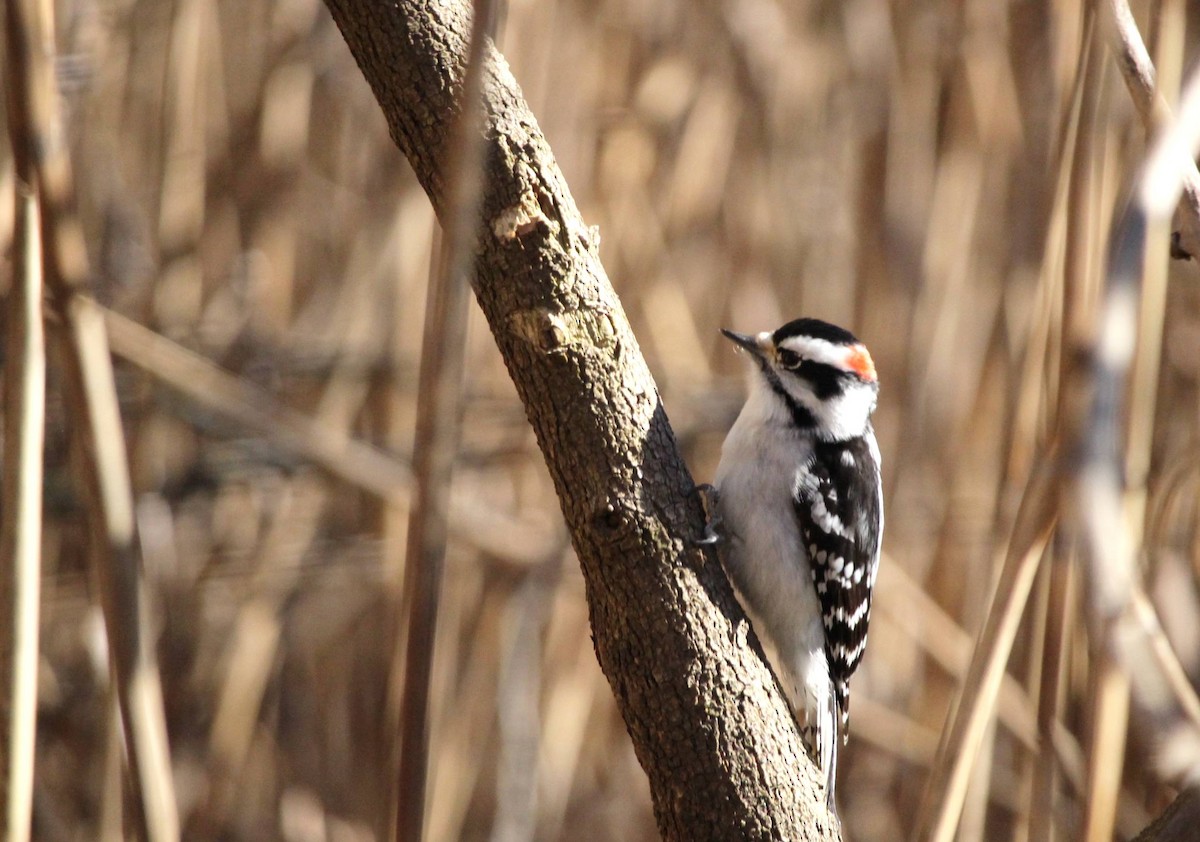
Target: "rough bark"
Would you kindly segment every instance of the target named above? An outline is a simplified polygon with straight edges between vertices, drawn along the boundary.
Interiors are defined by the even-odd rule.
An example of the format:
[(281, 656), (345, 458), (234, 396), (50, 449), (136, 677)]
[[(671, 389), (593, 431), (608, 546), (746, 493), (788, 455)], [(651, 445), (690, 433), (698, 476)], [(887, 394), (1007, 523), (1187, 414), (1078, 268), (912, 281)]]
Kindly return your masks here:
[(1133, 842), (1184, 842), (1197, 839), (1197, 828), (1200, 823), (1200, 790), (1188, 789), (1181, 792), (1172, 804), (1136, 838)]
[[(488, 115), (484, 228), (473, 286), (545, 455), (582, 566), (597, 656), (615, 695), (650, 785), (659, 828), (665, 838), (681, 840), (780, 839), (835, 840), (839, 832), (824, 808), (816, 773), (804, 754), (794, 724), (716, 559), (690, 546), (685, 537), (701, 531), (699, 505), (687, 496), (692, 485), (651, 375), (598, 257), (598, 233), (585, 226), (547, 145), (501, 55), (489, 48), (484, 88)], [(466, 52), (469, 6), (463, 2), (326, 0), (386, 116), (394, 139), (407, 156), (440, 217), (445, 212), (447, 175), (442, 169)]]

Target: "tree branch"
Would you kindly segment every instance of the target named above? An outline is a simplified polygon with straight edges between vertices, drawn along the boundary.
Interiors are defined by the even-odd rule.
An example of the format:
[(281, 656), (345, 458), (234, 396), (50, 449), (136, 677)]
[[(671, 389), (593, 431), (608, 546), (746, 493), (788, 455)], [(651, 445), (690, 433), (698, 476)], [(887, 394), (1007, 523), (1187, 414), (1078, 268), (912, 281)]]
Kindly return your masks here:
[(1183, 191), (1186, 176), (1178, 162), (1191, 157), (1200, 146), (1200, 73), (1193, 72), (1184, 90), (1177, 117), (1158, 132), (1143, 166), (1128, 207), (1112, 233), (1104, 295), (1097, 323), (1097, 333), (1086, 353), (1078, 381), (1079, 394), (1086, 397), (1075, 422), (1072, 465), (1076, 528), (1081, 539), (1081, 557), (1086, 566), (1086, 604), (1091, 632), (1104, 651), (1128, 673), (1141, 724), (1159, 738), (1158, 767), (1165, 778), (1193, 785), (1200, 780), (1200, 702), (1168, 644), (1161, 643), (1161, 624), (1141, 585), (1137, 564), (1142, 545), (1140, 527), (1129, 513), (1139, 509), (1127, 500), (1125, 467), (1122, 458), (1122, 420), (1131, 413), (1128, 385), (1138, 337), (1138, 305), (1143, 296), (1143, 274), (1147, 264), (1147, 242), (1165, 233), (1168, 220)]
[[(687, 498), (692, 485), (653, 381), (598, 257), (598, 235), (585, 226), (540, 131), (502, 57), (489, 47), (484, 83), (487, 112), (484, 229), (473, 286), (536, 433), (583, 568), (597, 657), (612, 687), (650, 784), (659, 829), (667, 839), (835, 839), (836, 824), (823, 807), (819, 780), (803, 749), (785, 701), (764, 662), (718, 563), (685, 540), (701, 528), (699, 504)], [(384, 4), (358, 0), (326, 0), (387, 118), (393, 137), (407, 156), (439, 215), (447, 213), (446, 154), (465, 58), (469, 23), (467, 4), (418, 1)]]
[(1136, 838), (1133, 842), (1182, 842), (1195, 838), (1195, 830), (1200, 821), (1200, 791), (1193, 789), (1183, 790), (1172, 804), (1140, 834)]
[[(1110, 44), (1132, 100), (1148, 133), (1172, 120), (1171, 108), (1157, 85), (1155, 68), (1126, 0), (1109, 0), (1101, 5), (1105, 12)], [(1182, 169), (1183, 191), (1179, 207), (1178, 228), (1173, 234), (1172, 257), (1187, 259), (1200, 254), (1200, 171), (1191, 157), (1182, 157), (1175, 163)]]

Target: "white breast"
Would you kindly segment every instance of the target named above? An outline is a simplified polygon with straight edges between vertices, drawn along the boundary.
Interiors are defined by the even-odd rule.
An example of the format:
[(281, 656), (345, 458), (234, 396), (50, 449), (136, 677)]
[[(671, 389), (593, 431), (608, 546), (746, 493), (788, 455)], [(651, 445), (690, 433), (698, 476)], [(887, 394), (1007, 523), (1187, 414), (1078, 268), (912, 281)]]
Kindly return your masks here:
[(829, 680), (820, 607), (792, 507), (795, 477), (811, 452), (810, 440), (796, 432), (782, 404), (767, 389), (756, 385), (724, 444), (714, 483), (720, 492), (718, 506), (725, 538), (723, 555), (726, 569), (754, 618), (756, 631), (765, 632), (778, 650), (788, 677), (803, 691), (802, 705), (810, 710), (818, 700), (827, 698)]

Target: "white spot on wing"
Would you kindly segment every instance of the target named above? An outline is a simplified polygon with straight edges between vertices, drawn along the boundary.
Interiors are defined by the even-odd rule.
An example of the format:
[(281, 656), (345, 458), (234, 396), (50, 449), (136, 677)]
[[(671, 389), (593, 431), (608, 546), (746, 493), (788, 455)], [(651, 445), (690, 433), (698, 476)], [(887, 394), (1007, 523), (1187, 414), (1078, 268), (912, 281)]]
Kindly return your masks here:
[(843, 614), (844, 622), (852, 629), (856, 628), (866, 615), (868, 610), (868, 603), (864, 599), (858, 606), (848, 617)]
[(839, 517), (829, 512), (823, 497), (818, 495), (811, 500), (811, 516), (817, 526), (826, 533), (849, 538), (849, 534)]

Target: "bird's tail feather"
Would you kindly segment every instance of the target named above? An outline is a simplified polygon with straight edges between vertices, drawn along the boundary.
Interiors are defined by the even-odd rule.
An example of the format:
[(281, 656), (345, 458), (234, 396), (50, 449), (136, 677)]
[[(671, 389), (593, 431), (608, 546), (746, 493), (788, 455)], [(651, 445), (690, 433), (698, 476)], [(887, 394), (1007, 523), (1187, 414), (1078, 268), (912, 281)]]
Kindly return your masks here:
[(829, 812), (836, 817), (835, 796), (835, 785), (839, 752), (838, 717), (834, 695), (830, 693), (819, 714), (820, 722), (818, 729), (818, 754), (821, 766), (826, 778), (826, 799)]
[(827, 698), (818, 704), (815, 710), (806, 711), (805, 722), (802, 732), (811, 756), (825, 776), (826, 794), (826, 802), (830, 813), (836, 817), (835, 798), (835, 789), (839, 744), (839, 734), (837, 704), (833, 694), (829, 694)]

